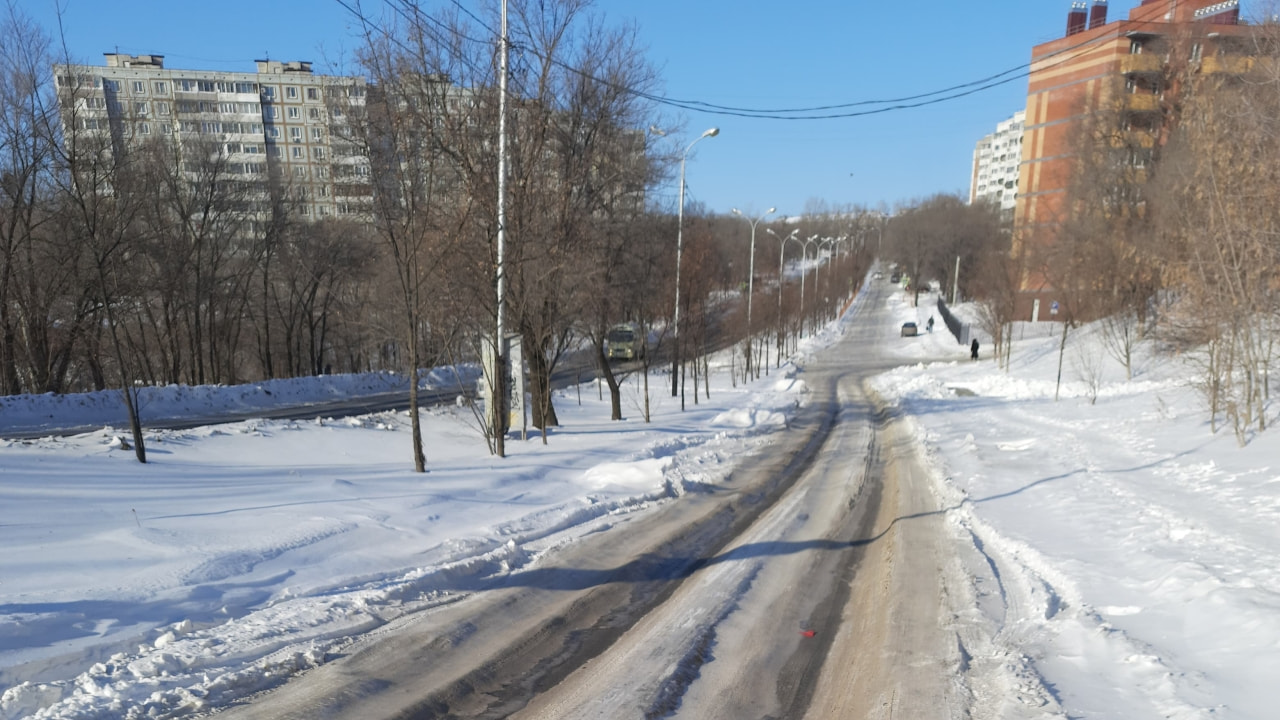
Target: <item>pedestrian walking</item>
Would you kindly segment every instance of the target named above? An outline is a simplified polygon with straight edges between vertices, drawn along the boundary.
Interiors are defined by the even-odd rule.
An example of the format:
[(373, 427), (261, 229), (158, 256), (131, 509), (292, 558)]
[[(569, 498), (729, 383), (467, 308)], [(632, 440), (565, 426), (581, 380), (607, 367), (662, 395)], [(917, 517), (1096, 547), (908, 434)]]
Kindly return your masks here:
[(975, 337), (972, 341), (970, 348), (971, 352), (971, 360), (978, 361), (979, 349), (979, 342)]

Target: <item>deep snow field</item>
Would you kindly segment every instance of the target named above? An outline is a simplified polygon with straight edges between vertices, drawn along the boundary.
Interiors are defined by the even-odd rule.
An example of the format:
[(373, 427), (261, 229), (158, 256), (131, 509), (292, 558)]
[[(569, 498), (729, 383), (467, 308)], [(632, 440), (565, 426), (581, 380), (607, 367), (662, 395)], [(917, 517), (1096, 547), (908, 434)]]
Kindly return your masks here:
[[(802, 367), (810, 353), (837, 341), (847, 317), (808, 341), (791, 363), (747, 386), (731, 384), (727, 360), (714, 366), (711, 396), (681, 413), (658, 375), (650, 379), (653, 423), (641, 419), (638, 377), (626, 380), (623, 422), (611, 422), (595, 383), (557, 393), (561, 424), (548, 439), (508, 440), (506, 460), (490, 457), (469, 408), (445, 405), (423, 413), (429, 473), (414, 474), (405, 413), (299, 421), (246, 421), (182, 431), (148, 431), (148, 465), (138, 465), (111, 429), (70, 437), (0, 443), (0, 718), (180, 717), (271, 686), (341, 650), (350, 635), (377, 629), (405, 613), (444, 601), (459, 579), (528, 568), (549, 548), (607, 529), (616, 516), (678, 500), (686, 483), (717, 483), (749, 451), (767, 443), (806, 398)], [(885, 343), (909, 365), (875, 379), (874, 387), (903, 413), (923, 445), (957, 538), (981, 552), (995, 577), (972, 612), (954, 620), (995, 634), (989, 647), (969, 648), (973, 667), (1003, 662), (1033, 673), (1027, 685), (974, 686), (975, 717), (1271, 718), (1280, 697), (1280, 445), (1267, 432), (1241, 450), (1229, 432), (1213, 434), (1183, 362), (1144, 352), (1132, 382), (1110, 360), (1096, 406), (1072, 366), (1076, 347), (1102, 353), (1093, 328), (1072, 337), (1061, 401), (1053, 402), (1059, 325), (1021, 324), (1008, 374), (987, 358), (974, 364), (940, 325), (932, 335), (899, 339), (896, 326), (885, 329)], [(148, 392), (150, 416), (215, 415), (228, 406), (290, 404), (386, 390), (394, 376), (337, 377), (222, 388), (157, 388)], [(112, 396), (0, 398), (0, 431), (42, 422), (77, 425), (112, 421)], [(899, 320), (927, 320), (932, 305), (913, 308), (899, 292), (888, 301)]]

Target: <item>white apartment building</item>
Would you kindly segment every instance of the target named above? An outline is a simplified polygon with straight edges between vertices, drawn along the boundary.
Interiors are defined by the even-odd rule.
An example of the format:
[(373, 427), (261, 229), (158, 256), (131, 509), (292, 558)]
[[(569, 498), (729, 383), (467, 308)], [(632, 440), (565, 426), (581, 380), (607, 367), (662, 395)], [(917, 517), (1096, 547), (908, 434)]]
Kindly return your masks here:
[(73, 117), (78, 131), (110, 132), (115, 153), (157, 137), (175, 139), (182, 153), (215, 152), (225, 156), (227, 173), (252, 181), (262, 179), (265, 198), (270, 178), (287, 192), (296, 211), (307, 218), (364, 214), (371, 193), (369, 160), (333, 132), (344, 121), (341, 107), (364, 103), (366, 85), (360, 78), (312, 74), (310, 62), (257, 61), (257, 72), (231, 72), (164, 68), (163, 56), (106, 53), (106, 66), (56, 65), (54, 71), (64, 123)]
[(995, 132), (984, 137), (977, 144), (974, 151), (969, 202), (973, 203), (983, 200), (991, 201), (1000, 207), (1002, 213), (1011, 217), (1016, 203), (1023, 131), (1025, 120), (1025, 110), (1020, 110), (1008, 119), (999, 123)]

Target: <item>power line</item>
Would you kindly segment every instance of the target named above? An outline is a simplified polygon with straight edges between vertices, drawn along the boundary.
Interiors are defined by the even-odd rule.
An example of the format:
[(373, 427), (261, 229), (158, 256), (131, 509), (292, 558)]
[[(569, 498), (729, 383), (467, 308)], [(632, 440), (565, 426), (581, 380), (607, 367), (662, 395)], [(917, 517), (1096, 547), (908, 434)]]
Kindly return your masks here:
[[(591, 81), (668, 107), (714, 115), (773, 120), (804, 121), (854, 118), (928, 106), (962, 98), (1030, 76), (1032, 63), (1027, 62), (985, 77), (939, 89), (895, 98), (861, 100), (797, 108), (752, 108), (721, 105), (700, 100), (672, 98), (647, 92), (600, 78), (552, 57), (546, 57), (544, 61)], [(385, 4), (407, 21), (444, 45), (439, 33), (443, 31), (469, 42), (488, 45), (488, 41), (469, 36), (420, 11), (417, 5), (409, 0), (384, 0)], [(1048, 67), (1056, 66), (1079, 56), (1073, 52), (1097, 43), (1104, 38), (1092, 38), (1060, 50), (1039, 59), (1060, 58)], [(377, 28), (383, 35), (407, 51), (403, 44), (343, 0), (336, 1), (358, 18), (363, 24)], [(449, 1), (481, 27), (493, 33), (493, 29), (458, 0)], [(882, 106), (847, 112), (827, 112), (851, 108), (864, 108), (868, 106)], [(478, 72), (476, 67), (467, 59), (461, 61), (473, 72)], [(529, 48), (512, 45), (512, 49), (532, 52)], [(414, 17), (407, 16), (411, 7)]]

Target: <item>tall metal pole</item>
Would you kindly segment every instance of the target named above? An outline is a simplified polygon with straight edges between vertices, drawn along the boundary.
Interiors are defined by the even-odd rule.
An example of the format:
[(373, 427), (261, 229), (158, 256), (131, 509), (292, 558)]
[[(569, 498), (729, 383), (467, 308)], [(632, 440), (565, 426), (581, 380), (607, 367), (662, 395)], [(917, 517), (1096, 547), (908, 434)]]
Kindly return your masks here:
[[(752, 375), (753, 365), (752, 305), (753, 293), (754, 265), (754, 248), (757, 224), (766, 216), (774, 212), (777, 208), (771, 207), (765, 213), (753, 220), (749, 219), (736, 208), (732, 209), (733, 213), (739, 215), (749, 222), (751, 231), (750, 248), (747, 317), (747, 343), (746, 370), (748, 378)], [(755, 367), (755, 374), (758, 378), (758, 367)]]
[[(815, 247), (815, 261), (816, 259), (817, 245), (816, 241), (817, 235), (812, 235), (802, 243), (801, 283), (800, 306), (800, 338), (803, 339), (806, 322), (804, 296), (805, 298), (805, 283), (807, 272), (805, 265), (807, 258), (807, 249), (812, 243)], [(815, 282), (816, 280), (816, 269), (815, 271)]]
[(678, 202), (677, 249), (675, 277), (675, 302), (673, 316), (673, 342), (674, 346), (672, 372), (672, 397), (681, 394), (681, 410), (685, 410), (685, 399), (680, 391), (683, 386), (680, 382), (681, 350), (679, 333), (680, 327), (680, 281), (681, 275), (683, 211), (685, 180), (685, 168), (688, 150), (682, 155), (679, 181)]
[(954, 280), (953, 284), (952, 304), (953, 308), (957, 303), (958, 291), (958, 277), (961, 257), (958, 255), (956, 259)]
[(799, 243), (801, 242), (795, 237), (799, 229), (793, 229), (791, 233), (785, 237), (779, 236), (770, 228), (766, 228), (766, 232), (778, 238), (780, 243), (780, 251), (778, 267), (778, 309), (777, 363), (776, 367), (780, 367), (781, 359), (784, 353), (783, 312), (784, 268), (784, 262), (786, 241), (793, 240)]
[(752, 376), (753, 361), (752, 310), (754, 266), (754, 249), (756, 225), (759, 221), (759, 219), (751, 223), (751, 231), (749, 269), (747, 321), (747, 341), (746, 370), (748, 378)]
[(714, 127), (707, 130), (687, 146), (681, 159), (678, 202), (677, 251), (675, 281), (675, 305), (673, 315), (673, 332), (674, 346), (672, 376), (672, 396), (680, 394), (682, 412), (685, 408), (683, 385), (680, 381), (681, 353), (681, 345), (679, 337), (680, 325), (680, 281), (682, 254), (682, 241), (683, 211), (685, 188), (685, 172), (687, 156), (697, 142), (706, 137), (713, 137), (719, 133), (719, 129)]
[(501, 0), (501, 13), (499, 67), (499, 126), (498, 151), (497, 208), (496, 328), (494, 382), (495, 451), (498, 457), (505, 457), (506, 406), (505, 367), (506, 360), (505, 345), (505, 243), (506, 215), (505, 210), (507, 149), (506, 144), (506, 117), (508, 70), (508, 39), (507, 0)]

